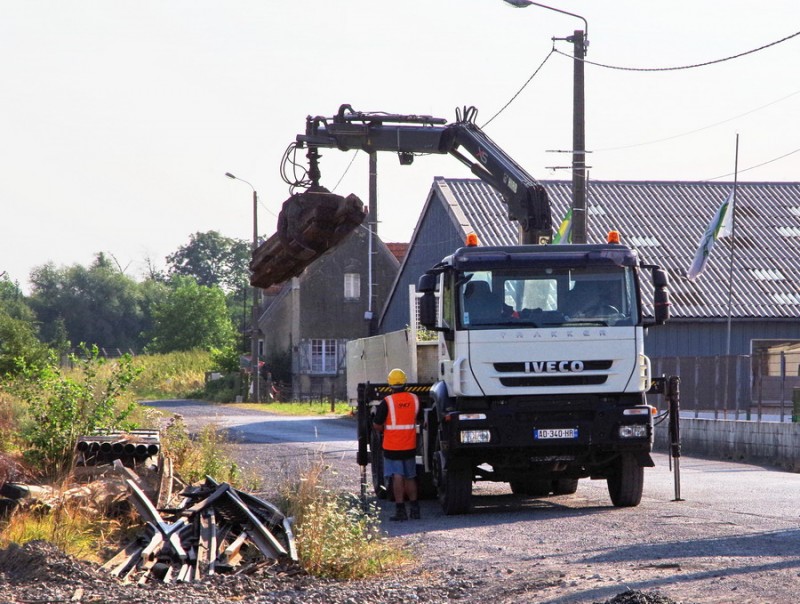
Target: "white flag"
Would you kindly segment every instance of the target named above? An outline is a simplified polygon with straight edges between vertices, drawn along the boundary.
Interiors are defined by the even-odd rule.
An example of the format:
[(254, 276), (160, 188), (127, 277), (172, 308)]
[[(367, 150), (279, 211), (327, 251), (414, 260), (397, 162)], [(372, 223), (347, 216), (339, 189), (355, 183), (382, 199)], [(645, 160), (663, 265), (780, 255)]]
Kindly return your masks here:
[(731, 236), (733, 227), (734, 202), (733, 191), (732, 191), (718, 209), (714, 217), (701, 238), (698, 249), (696, 253), (692, 264), (687, 273), (688, 279), (693, 280), (702, 273), (715, 242), (718, 238)]

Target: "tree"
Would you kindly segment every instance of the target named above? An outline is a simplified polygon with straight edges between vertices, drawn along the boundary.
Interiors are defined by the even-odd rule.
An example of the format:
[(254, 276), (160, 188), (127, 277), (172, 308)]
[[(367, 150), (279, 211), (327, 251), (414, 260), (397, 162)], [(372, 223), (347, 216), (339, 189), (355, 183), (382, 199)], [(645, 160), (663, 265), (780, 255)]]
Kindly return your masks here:
[(0, 280), (0, 307), (9, 317), (33, 324), (36, 318), (34, 311), (32, 310), (17, 283), (12, 283), (6, 276)]
[(235, 331), (227, 312), (224, 292), (218, 287), (201, 286), (194, 278), (177, 276), (171, 282), (171, 288), (165, 299), (153, 306), (153, 328), (150, 334), (150, 342), (147, 347), (148, 352), (165, 352), (198, 349), (210, 350), (223, 348), (234, 345)]
[(166, 258), (171, 275), (187, 276), (192, 277), (202, 286), (218, 286), (227, 291), (237, 290), (245, 286), (249, 281), (249, 263), (251, 255), (250, 244), (243, 240), (225, 237), (213, 230), (204, 233), (198, 232), (190, 236), (190, 242)]
[(46, 362), (47, 358), (46, 348), (37, 339), (33, 323), (11, 317), (6, 311), (0, 308), (0, 377), (18, 373), (23, 366), (40, 366)]
[(0, 377), (11, 374), (16, 374), (22, 366), (38, 366), (46, 362), (47, 358), (46, 348), (39, 341), (35, 314), (29, 306), (17, 284), (11, 282), (7, 278), (0, 280)]
[(71, 341), (124, 350), (140, 348), (143, 344), (141, 336), (144, 326), (144, 320), (138, 283), (124, 274), (102, 253), (98, 253), (93, 264), (88, 268), (79, 265), (57, 268), (52, 262), (36, 268), (31, 273), (32, 292), (31, 303), (42, 326), (42, 337), (44, 341), (53, 342), (64, 337), (58, 333), (60, 319)]

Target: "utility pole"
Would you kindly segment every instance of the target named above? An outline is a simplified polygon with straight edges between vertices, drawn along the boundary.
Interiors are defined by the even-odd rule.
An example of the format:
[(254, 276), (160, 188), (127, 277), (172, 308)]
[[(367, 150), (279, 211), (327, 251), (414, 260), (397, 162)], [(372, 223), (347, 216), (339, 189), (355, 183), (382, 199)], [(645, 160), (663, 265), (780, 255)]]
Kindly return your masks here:
[(370, 336), (374, 335), (377, 330), (377, 321), (374, 310), (374, 299), (373, 281), (375, 273), (373, 264), (375, 244), (375, 239), (377, 235), (378, 214), (377, 205), (377, 152), (373, 151), (369, 153), (369, 188), (368, 211), (368, 288), (367, 286), (368, 293), (367, 310), (365, 314), (365, 318), (369, 323), (368, 332)]
[[(259, 291), (257, 287), (253, 286), (252, 299), (251, 334), (251, 380), (253, 387), (253, 395), (252, 402), (260, 403), (260, 387), (258, 353), (259, 334), (260, 330), (258, 325), (259, 311)], [(258, 198), (257, 192), (254, 186), (249, 182), (229, 172), (225, 172), (225, 176), (231, 179), (243, 182), (252, 188), (253, 218), (253, 230), (252, 251), (253, 255), (258, 247), (258, 231), (257, 220)]]
[(585, 32), (581, 30), (575, 30), (573, 36), (566, 39), (574, 45), (573, 104), (573, 134), (572, 157), (572, 181), (573, 197), (572, 220), (572, 242), (578, 244), (587, 242), (586, 174), (585, 123), (584, 85), (584, 59), (586, 55)]
[(572, 218), (571, 237), (572, 243), (587, 243), (586, 178), (585, 119), (584, 90), (584, 61), (588, 44), (588, 22), (583, 16), (560, 9), (529, 0), (503, 0), (508, 4), (518, 8), (535, 6), (581, 19), (584, 24), (584, 30), (575, 30), (572, 36), (565, 38), (553, 38), (553, 40), (564, 40), (572, 43), (574, 48), (573, 101), (573, 133), (572, 156)]

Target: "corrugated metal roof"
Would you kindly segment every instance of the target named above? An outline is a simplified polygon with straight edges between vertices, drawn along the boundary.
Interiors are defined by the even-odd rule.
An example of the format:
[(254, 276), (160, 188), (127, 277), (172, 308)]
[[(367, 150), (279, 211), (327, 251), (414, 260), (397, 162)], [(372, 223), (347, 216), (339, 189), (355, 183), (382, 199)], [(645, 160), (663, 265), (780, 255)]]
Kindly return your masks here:
[[(728, 316), (729, 272), (733, 249), (733, 269), (730, 289), (732, 318), (800, 318), (800, 183), (770, 183), (738, 182), (734, 238), (718, 239), (703, 273), (692, 282), (685, 276), (697, 250), (701, 237), (719, 207), (733, 188), (733, 182), (592, 181), (587, 184), (588, 242), (602, 242), (610, 229), (620, 231), (623, 242), (636, 248), (645, 261), (662, 266), (669, 272), (674, 318), (719, 318)], [(433, 187), (448, 186), (473, 229), (485, 245), (509, 245), (517, 242), (517, 225), (508, 221), (502, 197), (481, 180), (436, 178)], [(548, 189), (556, 228), (571, 203), (571, 181), (539, 181)]]

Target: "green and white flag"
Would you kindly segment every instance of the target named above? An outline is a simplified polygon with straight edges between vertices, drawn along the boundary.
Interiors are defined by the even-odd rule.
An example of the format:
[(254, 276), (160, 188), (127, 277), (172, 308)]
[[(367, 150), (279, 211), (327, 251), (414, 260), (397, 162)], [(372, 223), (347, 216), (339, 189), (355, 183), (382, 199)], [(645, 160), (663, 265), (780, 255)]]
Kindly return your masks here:
[(698, 249), (696, 253), (692, 264), (687, 273), (687, 276), (691, 281), (701, 274), (705, 267), (712, 249), (717, 239), (732, 235), (733, 225), (734, 203), (733, 191), (732, 191), (718, 209), (714, 217), (701, 238)]
[(571, 207), (566, 213), (558, 229), (553, 238), (553, 244), (566, 244), (571, 243), (572, 213)]

